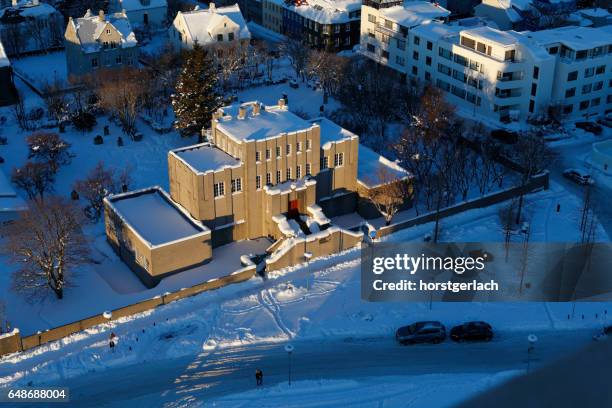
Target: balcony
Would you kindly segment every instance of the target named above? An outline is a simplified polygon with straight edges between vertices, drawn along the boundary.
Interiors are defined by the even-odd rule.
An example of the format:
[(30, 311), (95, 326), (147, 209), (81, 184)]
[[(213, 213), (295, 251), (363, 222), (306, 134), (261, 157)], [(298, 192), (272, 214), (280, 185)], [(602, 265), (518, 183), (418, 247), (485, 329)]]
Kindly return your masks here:
[(524, 75), (522, 71), (518, 71), (514, 72), (507, 72), (500, 75), (498, 72), (497, 81), (501, 82), (505, 82), (518, 81), (523, 79)]
[(407, 33), (403, 33), (399, 31), (394, 30), (384, 26), (379, 23), (377, 23), (375, 29), (375, 31), (388, 35), (395, 38), (404, 39), (407, 37)]

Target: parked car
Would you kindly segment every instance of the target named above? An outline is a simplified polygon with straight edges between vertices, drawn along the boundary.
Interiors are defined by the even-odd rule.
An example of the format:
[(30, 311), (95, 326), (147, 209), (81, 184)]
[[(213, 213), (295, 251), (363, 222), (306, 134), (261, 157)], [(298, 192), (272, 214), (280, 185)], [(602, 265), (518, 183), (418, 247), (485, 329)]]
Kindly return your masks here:
[(490, 132), (490, 136), (495, 139), (505, 144), (515, 144), (518, 140), (518, 133), (513, 131), (509, 131), (504, 129), (495, 129)]
[(593, 340), (597, 341), (601, 341), (606, 340), (610, 338), (612, 338), (612, 326), (606, 326), (597, 334), (593, 336)]
[(577, 169), (566, 169), (563, 173), (564, 177), (569, 179), (580, 185), (591, 185), (595, 182), (593, 178), (585, 170)]
[(597, 120), (597, 123), (604, 126), (608, 127), (612, 127), (612, 117), (605, 117)]
[(493, 331), (491, 325), (482, 321), (471, 321), (451, 328), (450, 337), (452, 340), (457, 342), (470, 341), (490, 341), (493, 337)]
[(403, 345), (419, 343), (434, 343), (436, 344), (442, 342), (446, 337), (446, 331), (444, 325), (437, 321), (424, 321), (422, 322), (417, 322), (410, 325), (399, 328), (396, 332), (396, 340)]
[(592, 122), (576, 122), (575, 124), (576, 128), (582, 129), (588, 132), (592, 133), (596, 135), (601, 135), (603, 131), (602, 127)]

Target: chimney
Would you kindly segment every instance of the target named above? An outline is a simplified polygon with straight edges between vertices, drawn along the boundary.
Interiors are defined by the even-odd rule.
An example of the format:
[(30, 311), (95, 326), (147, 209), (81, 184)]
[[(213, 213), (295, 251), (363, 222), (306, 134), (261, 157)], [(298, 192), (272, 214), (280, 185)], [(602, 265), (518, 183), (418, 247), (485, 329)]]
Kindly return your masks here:
[(101, 21), (105, 21), (105, 17), (104, 10), (100, 9), (99, 12), (99, 20)]
[(245, 119), (246, 115), (246, 107), (242, 106), (239, 107), (238, 115), (238, 119)]
[(11, 0), (13, 1), (11, 3), (13, 7), (18, 7), (18, 1), (20, 0)]
[(216, 8), (215, 3), (211, 2), (210, 4), (209, 2), (209, 8), (210, 12), (216, 12)]
[(286, 99), (282, 98), (278, 100), (278, 104), (279, 108), (284, 109), (286, 108), (285, 100)]
[(254, 102), (252, 110), (253, 116), (258, 115), (260, 114), (260, 110), (261, 106), (259, 102)]

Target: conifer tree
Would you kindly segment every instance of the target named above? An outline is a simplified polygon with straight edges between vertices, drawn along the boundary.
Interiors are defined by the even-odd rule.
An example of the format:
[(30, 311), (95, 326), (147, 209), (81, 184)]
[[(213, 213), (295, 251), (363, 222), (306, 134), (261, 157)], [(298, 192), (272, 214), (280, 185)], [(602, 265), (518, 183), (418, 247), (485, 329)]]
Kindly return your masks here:
[(202, 128), (209, 127), (212, 115), (221, 105), (222, 96), (219, 92), (218, 77), (214, 62), (206, 50), (196, 43), (191, 51), (187, 51), (182, 70), (177, 80), (175, 92), (172, 96), (172, 103), (176, 118), (175, 127), (185, 136), (200, 132)]

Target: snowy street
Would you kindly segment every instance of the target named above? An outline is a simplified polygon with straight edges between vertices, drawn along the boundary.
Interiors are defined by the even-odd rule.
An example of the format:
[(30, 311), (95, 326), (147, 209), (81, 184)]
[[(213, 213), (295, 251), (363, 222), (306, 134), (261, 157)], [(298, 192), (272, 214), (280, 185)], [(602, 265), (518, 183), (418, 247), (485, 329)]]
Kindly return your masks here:
[[(242, 392), (255, 388), (254, 373), (257, 367), (264, 371), (264, 387), (288, 381), (288, 357), (281, 344), (262, 344), (217, 350), (172, 360), (159, 360), (99, 373), (93, 373), (70, 380), (73, 406), (159, 406), (166, 402), (171, 406), (181, 406), (194, 401), (211, 402), (218, 398), (225, 399), (230, 394)], [(527, 370), (527, 332), (497, 332), (497, 337), (490, 343), (455, 344), (449, 340), (439, 345), (400, 346), (391, 338), (371, 338), (316, 342), (306, 341), (297, 342), (292, 357), (292, 381), (346, 379), (356, 380), (381, 376), (417, 376), (429, 374), (442, 374), (454, 377), (470, 373), (494, 373), (510, 370)], [(536, 366), (576, 351), (590, 342), (592, 331), (585, 330), (538, 331), (539, 340), (531, 360), (532, 367)], [(359, 403), (365, 403), (368, 396), (360, 396)], [(415, 406), (420, 406), (424, 401), (415, 401)], [(67, 385), (60, 381), (57, 386)]]

